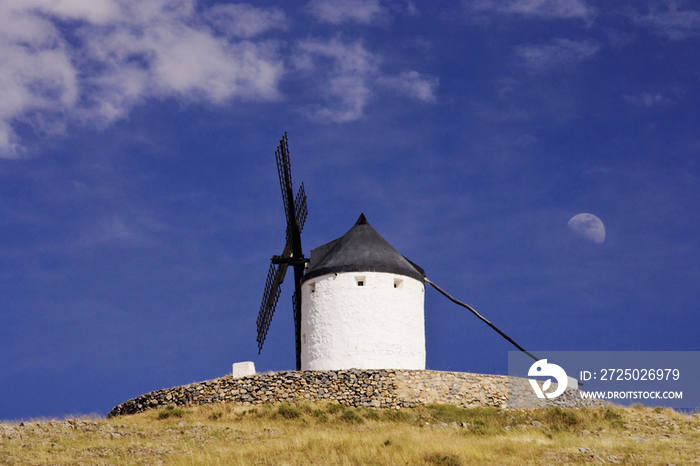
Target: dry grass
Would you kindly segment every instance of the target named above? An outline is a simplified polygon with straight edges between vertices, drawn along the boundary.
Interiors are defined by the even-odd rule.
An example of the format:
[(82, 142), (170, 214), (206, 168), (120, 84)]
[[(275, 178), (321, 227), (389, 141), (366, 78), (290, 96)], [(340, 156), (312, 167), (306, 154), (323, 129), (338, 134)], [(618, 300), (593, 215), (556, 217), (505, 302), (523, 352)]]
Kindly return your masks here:
[(351, 465), (507, 465), (562, 464), (691, 465), (700, 463), (700, 415), (688, 415), (660, 409), (632, 408), (563, 410), (549, 409), (509, 411), (485, 408), (464, 410), (450, 405), (430, 405), (424, 408), (393, 410), (349, 409), (338, 405), (317, 403), (302, 405), (289, 404), (248, 407), (221, 404), (181, 409), (174, 408), (111, 419), (50, 420), (0, 424), (0, 465), (13, 465)]

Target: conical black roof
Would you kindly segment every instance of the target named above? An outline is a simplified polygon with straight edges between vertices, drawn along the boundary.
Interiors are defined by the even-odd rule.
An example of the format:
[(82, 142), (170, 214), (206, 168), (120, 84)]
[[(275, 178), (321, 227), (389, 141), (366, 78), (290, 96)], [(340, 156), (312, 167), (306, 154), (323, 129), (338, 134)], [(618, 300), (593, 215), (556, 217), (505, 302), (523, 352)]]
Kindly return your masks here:
[(423, 283), (425, 276), (424, 270), (404, 257), (370, 226), (362, 213), (356, 223), (347, 233), (340, 238), (325, 244), (311, 251), (309, 266), (303, 277), (302, 282), (315, 277), (332, 273), (349, 272), (383, 272), (406, 276), (419, 280)]

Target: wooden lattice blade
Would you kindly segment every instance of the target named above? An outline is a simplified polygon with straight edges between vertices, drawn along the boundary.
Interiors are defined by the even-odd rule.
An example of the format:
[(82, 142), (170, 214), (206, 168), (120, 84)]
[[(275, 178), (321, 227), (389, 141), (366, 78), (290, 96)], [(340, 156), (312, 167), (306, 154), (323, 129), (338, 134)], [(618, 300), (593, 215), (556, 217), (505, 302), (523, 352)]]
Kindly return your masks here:
[(259, 353), (262, 348), (265, 339), (274, 313), (278, 302), (281, 289), (281, 285), (285, 277), (288, 264), (283, 263), (278, 265), (273, 263), (269, 269), (257, 322), (257, 338)]

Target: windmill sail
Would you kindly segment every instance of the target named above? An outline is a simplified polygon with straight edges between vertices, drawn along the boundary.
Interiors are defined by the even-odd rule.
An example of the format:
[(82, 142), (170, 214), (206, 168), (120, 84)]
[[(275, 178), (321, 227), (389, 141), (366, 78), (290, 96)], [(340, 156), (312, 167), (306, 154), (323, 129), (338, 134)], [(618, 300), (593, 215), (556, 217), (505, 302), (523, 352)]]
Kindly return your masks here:
[(296, 362), (297, 370), (301, 369), (301, 339), (300, 332), (301, 310), (301, 301), (296, 297), (301, 296), (300, 286), (307, 260), (303, 255), (300, 235), (308, 214), (305, 190), (302, 182), (295, 197), (293, 189), (287, 136), (285, 132), (276, 151), (275, 155), (282, 194), (286, 223), (285, 248), (280, 256), (273, 256), (265, 286), (260, 309), (257, 320), (257, 342), (260, 353), (279, 299), (281, 285), (284, 280), (288, 266), (293, 266), (294, 270), (295, 291), (293, 297), (293, 302), (295, 329)]
[(287, 264), (281, 264), (279, 265), (271, 263), (266, 282), (260, 310), (256, 324), (257, 325), (258, 337), (257, 339), (259, 352), (261, 351), (263, 343), (268, 331), (272, 317), (279, 299), (281, 290), (280, 286), (286, 273)]

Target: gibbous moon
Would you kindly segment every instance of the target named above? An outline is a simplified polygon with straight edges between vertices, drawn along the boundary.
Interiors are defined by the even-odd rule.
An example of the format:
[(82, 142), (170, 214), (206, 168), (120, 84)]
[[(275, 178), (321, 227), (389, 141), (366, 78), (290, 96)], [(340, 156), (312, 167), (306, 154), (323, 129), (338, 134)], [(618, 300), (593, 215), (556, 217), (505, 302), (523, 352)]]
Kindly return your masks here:
[(598, 243), (602, 243), (605, 239), (605, 228), (603, 223), (597, 216), (587, 213), (580, 213), (571, 218), (568, 222), (567, 226), (573, 233), (582, 238)]

